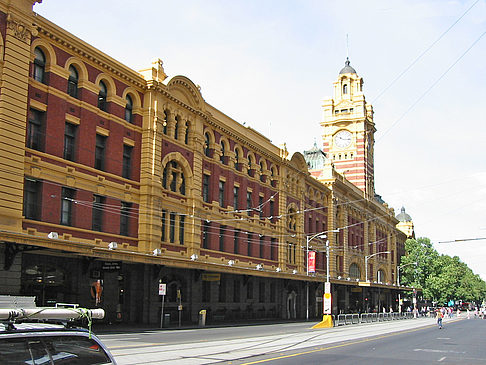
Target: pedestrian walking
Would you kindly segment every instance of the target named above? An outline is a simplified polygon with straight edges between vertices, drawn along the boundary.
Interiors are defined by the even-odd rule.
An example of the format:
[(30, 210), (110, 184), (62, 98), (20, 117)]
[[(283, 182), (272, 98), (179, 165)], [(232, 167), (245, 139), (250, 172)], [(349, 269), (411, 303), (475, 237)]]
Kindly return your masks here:
[(443, 314), (441, 310), (439, 309), (437, 312), (437, 322), (440, 330), (441, 329), (442, 329)]

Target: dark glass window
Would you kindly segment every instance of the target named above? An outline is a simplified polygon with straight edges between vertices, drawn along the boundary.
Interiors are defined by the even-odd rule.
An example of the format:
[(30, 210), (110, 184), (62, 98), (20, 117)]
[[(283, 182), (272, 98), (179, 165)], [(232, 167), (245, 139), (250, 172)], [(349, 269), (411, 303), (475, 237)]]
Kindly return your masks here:
[(211, 157), (210, 148), (210, 138), (209, 133), (205, 133), (205, 137), (204, 152), (207, 157)]
[(234, 280), (233, 295), (233, 302), (238, 303), (240, 302), (240, 281), (237, 279)]
[(247, 191), (247, 209), (249, 212), (252, 208), (252, 193), (251, 191)]
[(259, 257), (262, 258), (263, 258), (264, 254), (264, 236), (262, 235), (260, 235), (259, 250)]
[(168, 121), (169, 112), (166, 110), (164, 111), (163, 128), (163, 132), (166, 136), (167, 135)]
[(169, 232), (169, 238), (171, 243), (174, 243), (175, 241), (175, 235), (176, 217), (176, 213), (172, 212), (170, 213)]
[(203, 200), (204, 202), (209, 203), (210, 201), (209, 191), (210, 179), (210, 175), (204, 174), (203, 177), (203, 192), (202, 190)]
[(209, 234), (210, 226), (210, 222), (204, 221), (203, 226), (203, 248), (209, 248), (210, 236), (209, 238), (210, 232)]
[(264, 208), (263, 204), (264, 200), (263, 196), (259, 196), (259, 208), (258, 206), (259, 212), (259, 217), (262, 218), (263, 218)]
[(70, 123), (66, 123), (65, 125), (64, 144), (64, 148), (63, 155), (64, 159), (71, 161), (75, 161), (76, 134), (77, 130), (77, 126)]
[(225, 191), (225, 182), (220, 180), (219, 183), (219, 203), (220, 207), (224, 207), (225, 205), (224, 197)]
[(222, 225), (220, 226), (219, 241), (219, 249), (220, 251), (224, 251), (224, 245), (225, 237), (224, 237), (226, 229), (226, 226)]
[(225, 147), (224, 142), (221, 142), (220, 144), (221, 150), (220, 160), (224, 165), (225, 161)]
[(104, 170), (105, 164), (105, 153), (106, 137), (101, 135), (96, 135), (95, 157), (95, 165), (94, 167), (99, 170)]
[(107, 111), (107, 88), (104, 82), (102, 81), (100, 81), (99, 86), (100, 90), (98, 96), (98, 108), (102, 110), (103, 111)]
[(265, 301), (265, 283), (263, 282), (259, 282), (259, 301), (260, 303), (264, 303)]
[(180, 123), (180, 116), (176, 116), (175, 119), (174, 136), (175, 139), (178, 139), (179, 135)]
[(185, 228), (185, 216), (181, 215), (179, 217), (179, 242), (182, 246), (184, 244)]
[(42, 217), (40, 213), (41, 209), (41, 193), (42, 183), (36, 179), (26, 178), (24, 182), (24, 204), (23, 209), (25, 218), (29, 219), (38, 220)]
[(239, 230), (236, 230), (234, 233), (234, 252), (235, 254), (239, 254)]
[(239, 188), (238, 186), (234, 186), (233, 193), (233, 201), (234, 209), (237, 210), (239, 209), (239, 203), (238, 205), (239, 199)]
[(162, 183), (163, 188), (171, 190), (171, 191), (185, 195), (185, 178), (182, 166), (176, 161), (172, 161), (167, 163), (165, 167), (163, 172)]
[(126, 145), (124, 145), (123, 152), (123, 157), (122, 176), (125, 178), (130, 179), (131, 177), (132, 152), (133, 148), (133, 147)]
[(103, 227), (103, 218), (104, 206), (105, 198), (101, 196), (97, 195), (93, 195), (92, 216), (92, 230), (97, 231), (102, 231)]
[(120, 219), (120, 235), (128, 236), (129, 234), (131, 207), (132, 209), (132, 204), (127, 202), (121, 202)]
[(269, 204), (270, 214), (270, 215), (272, 222), (274, 222), (275, 208), (275, 204), (274, 200), (270, 200)]
[(251, 256), (252, 239), (253, 235), (251, 233), (247, 233), (247, 256)]
[(189, 139), (190, 123), (188, 122), (186, 122), (185, 125), (186, 126), (184, 138), (184, 143), (187, 144), (188, 144)]
[(29, 109), (29, 118), (27, 130), (27, 147), (30, 148), (41, 151), (43, 151), (44, 147), (44, 114), (46, 113), (33, 109)]
[(221, 278), (219, 284), (219, 302), (225, 302), (226, 300), (226, 281)]
[(272, 237), (271, 239), (271, 243), (270, 254), (271, 255), (270, 260), (276, 260), (277, 253), (278, 251), (278, 247), (277, 243), (276, 238)]
[(273, 281), (270, 285), (270, 302), (273, 303), (276, 301), (276, 286), (274, 282)]
[(162, 210), (161, 225), (161, 239), (162, 241), (166, 241), (166, 236), (167, 218), (167, 210)]
[(42, 82), (40, 83), (45, 83), (45, 72), (46, 58), (42, 50), (38, 47), (36, 47), (34, 51), (35, 59), (34, 58), (33, 74), (33, 78), (37, 81)]
[(209, 281), (202, 281), (202, 302), (210, 302), (211, 294), (210, 289), (211, 291), (211, 282)]
[(247, 285), (247, 299), (253, 299), (253, 283), (250, 278), (250, 280), (248, 280)]
[(75, 190), (68, 188), (62, 188), (61, 207), (61, 215), (60, 224), (71, 226), (72, 225), (73, 209), (73, 205), (75, 194)]
[(127, 95), (126, 97), (125, 116), (125, 120), (130, 123), (133, 123), (133, 103), (132, 99), (130, 95)]
[(73, 96), (71, 97), (77, 98), (78, 96), (78, 80), (79, 78), (77, 69), (72, 65), (69, 68), (68, 88), (67, 91), (68, 95)]

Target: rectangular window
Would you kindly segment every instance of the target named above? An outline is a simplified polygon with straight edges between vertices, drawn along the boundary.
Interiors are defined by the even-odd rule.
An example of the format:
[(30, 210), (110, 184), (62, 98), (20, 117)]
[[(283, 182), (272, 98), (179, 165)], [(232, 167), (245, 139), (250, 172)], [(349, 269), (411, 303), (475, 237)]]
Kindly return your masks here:
[(209, 236), (210, 226), (210, 222), (204, 221), (203, 226), (203, 248), (207, 249), (208, 248), (209, 248), (210, 237)]
[(259, 301), (260, 303), (264, 303), (265, 301), (265, 282), (260, 282), (259, 285)]
[(92, 216), (92, 230), (97, 231), (102, 231), (103, 227), (103, 215), (105, 198), (101, 196), (97, 195), (93, 195)]
[(27, 130), (27, 147), (33, 149), (43, 151), (44, 147), (44, 117), (45, 113), (34, 109), (30, 109), (29, 114), (29, 118)]
[(240, 301), (240, 281), (236, 279), (234, 280), (233, 297), (233, 302), (235, 303), (239, 303)]
[(246, 197), (247, 203), (247, 209), (249, 212), (252, 208), (252, 193), (251, 191), (247, 191), (247, 199)]
[(260, 219), (263, 218), (264, 214), (264, 205), (263, 207), (264, 198), (263, 196), (259, 196), (259, 205), (258, 207), (259, 211), (259, 215)]
[(247, 299), (253, 299), (253, 283), (250, 278), (250, 280), (248, 280), (247, 285)]
[(203, 192), (202, 190), (203, 200), (204, 202), (209, 203), (210, 201), (209, 187), (210, 183), (210, 175), (204, 174), (203, 177)]
[(202, 281), (202, 302), (210, 302), (211, 294), (210, 289), (211, 291), (211, 282), (209, 281)]
[(278, 247), (277, 243), (276, 238), (272, 237), (271, 239), (271, 243), (270, 254), (271, 255), (270, 260), (276, 260), (277, 254), (276, 254), (278, 251)]
[(239, 188), (238, 186), (234, 186), (233, 193), (233, 205), (235, 210), (238, 210), (239, 208), (239, 203), (238, 205), (239, 199)]
[(131, 174), (132, 156), (133, 147), (126, 145), (124, 145), (123, 152), (123, 160), (122, 173), (122, 177), (129, 179), (131, 178)]
[(25, 218), (29, 219), (38, 220), (41, 218), (41, 193), (42, 183), (37, 180), (29, 178), (24, 179), (24, 204), (23, 209)]
[(166, 225), (167, 219), (167, 210), (162, 210), (161, 225), (161, 241), (166, 241), (166, 231), (167, 223)]
[(61, 199), (61, 215), (60, 224), (70, 226), (72, 225), (73, 206), (73, 202), (75, 194), (75, 190), (68, 188), (62, 188)]
[(105, 164), (105, 157), (106, 137), (104, 136), (96, 134), (95, 159), (95, 165), (94, 167), (99, 170), (104, 170)]
[(271, 303), (275, 303), (276, 299), (276, 286), (274, 282), (273, 281), (270, 285), (270, 301)]
[(225, 206), (224, 203), (225, 203), (224, 200), (225, 186), (225, 182), (220, 180), (219, 183), (219, 203), (220, 207), (224, 207)]
[(252, 239), (252, 235), (251, 233), (247, 233), (247, 256), (251, 256)]
[(259, 257), (262, 258), (263, 258), (264, 252), (264, 236), (262, 235), (260, 235), (259, 250)]
[(175, 241), (175, 235), (176, 217), (176, 213), (172, 212), (170, 212), (170, 216), (169, 231), (169, 238), (171, 243), (174, 243)]
[(224, 237), (226, 229), (226, 226), (222, 225), (220, 226), (219, 239), (219, 249), (220, 251), (224, 251)]
[(185, 216), (181, 215), (179, 218), (179, 242), (182, 246), (184, 244), (185, 226)]
[(132, 205), (131, 203), (125, 202), (121, 202), (120, 219), (120, 235), (128, 236), (129, 234), (129, 229), (130, 223), (129, 225), (130, 220), (130, 216)]
[(70, 123), (65, 123), (64, 145), (63, 158), (70, 161), (75, 161), (75, 151), (77, 126)]
[(235, 230), (234, 235), (234, 252), (235, 254), (239, 254), (239, 230)]
[(274, 200), (270, 200), (269, 205), (271, 221), (274, 222), (274, 217), (275, 213), (274, 211), (275, 207), (275, 203)]
[(224, 278), (221, 278), (219, 284), (219, 302), (225, 302), (226, 300), (226, 285), (225, 280), (222, 279)]

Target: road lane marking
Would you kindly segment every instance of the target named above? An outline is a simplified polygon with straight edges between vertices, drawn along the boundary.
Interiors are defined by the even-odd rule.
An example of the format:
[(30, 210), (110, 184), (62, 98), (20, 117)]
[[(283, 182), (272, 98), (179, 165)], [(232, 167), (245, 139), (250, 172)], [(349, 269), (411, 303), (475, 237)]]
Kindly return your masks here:
[(380, 336), (357, 341), (347, 343), (331, 346), (302, 352), (289, 355), (284, 355), (272, 358), (260, 360), (244, 363), (241, 365), (247, 365), (258, 364), (266, 362), (274, 361), (282, 359), (295, 357), (303, 355), (335, 349), (343, 347), (377, 340), (395, 336), (401, 334), (415, 332), (426, 328), (435, 327), (435, 323), (434, 325), (430, 325), (422, 327), (409, 330), (402, 331), (395, 333)]
[(444, 337), (441, 337), (437, 338), (437, 340), (450, 340), (451, 338)]
[(428, 349), (415, 349), (412, 351), (417, 352), (424, 352), (441, 353), (448, 353), (461, 354), (465, 354), (466, 352), (455, 351), (451, 350), (446, 350)]
[(437, 361), (440, 362), (441, 362), (447, 358), (445, 356), (443, 357), (442, 358)]

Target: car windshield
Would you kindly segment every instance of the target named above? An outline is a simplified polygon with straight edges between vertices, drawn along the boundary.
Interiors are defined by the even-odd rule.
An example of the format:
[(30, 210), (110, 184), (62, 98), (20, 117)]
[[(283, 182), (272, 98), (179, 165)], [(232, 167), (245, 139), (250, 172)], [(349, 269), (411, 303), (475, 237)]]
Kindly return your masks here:
[(82, 365), (111, 364), (111, 360), (103, 349), (94, 339), (90, 339), (82, 336), (33, 336), (22, 338), (7, 338), (0, 340), (0, 364), (9, 365), (16, 365), (20, 364), (31, 365), (50, 365), (57, 364)]

